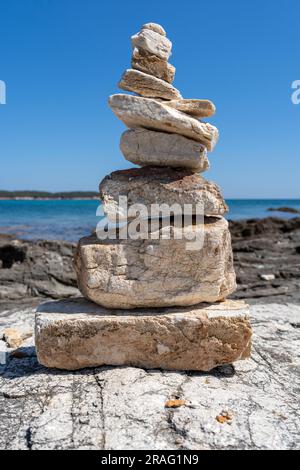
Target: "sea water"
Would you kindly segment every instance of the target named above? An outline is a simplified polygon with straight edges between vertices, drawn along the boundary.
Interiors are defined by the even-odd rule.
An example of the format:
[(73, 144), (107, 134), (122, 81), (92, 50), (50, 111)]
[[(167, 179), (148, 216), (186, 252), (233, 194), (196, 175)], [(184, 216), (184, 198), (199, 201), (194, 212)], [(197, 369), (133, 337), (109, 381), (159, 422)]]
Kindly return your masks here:
[[(3, 200), (0, 203), (0, 233), (4, 233), (13, 234), (18, 237), (28, 239), (40, 239), (77, 241), (81, 237), (89, 234), (94, 230), (101, 217), (97, 216), (96, 212), (99, 206), (99, 201), (94, 200)], [(269, 217), (267, 216), (289, 218), (294, 217), (297, 215), (280, 212), (269, 212), (267, 208), (290, 207), (300, 210), (300, 200), (236, 200), (226, 200), (230, 210), (226, 218), (234, 220)]]

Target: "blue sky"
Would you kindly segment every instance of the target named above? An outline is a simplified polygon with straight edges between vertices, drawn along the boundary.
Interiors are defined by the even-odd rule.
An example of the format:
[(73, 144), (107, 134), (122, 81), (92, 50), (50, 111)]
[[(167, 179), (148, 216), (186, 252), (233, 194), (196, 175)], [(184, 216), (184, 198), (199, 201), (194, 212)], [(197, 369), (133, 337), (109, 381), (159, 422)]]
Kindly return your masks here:
[(217, 106), (217, 113), (210, 121), (220, 129), (220, 140), (214, 152), (210, 154), (211, 170), (205, 175), (219, 184), (226, 198), (300, 198), (300, 128), (300, 107), (291, 103), (291, 83), (300, 78), (299, 53), (300, 4), (298, 0), (234, 0), (188, 1), (152, 0), (148, 2), (135, 1), (69, 0), (0, 0), (0, 79), (7, 84), (7, 105), (0, 105), (0, 189), (73, 190), (97, 190), (98, 183), (109, 172), (131, 166), (122, 156), (119, 149), (119, 140), (124, 127), (107, 106), (107, 96), (118, 91), (116, 84), (124, 70), (130, 67), (131, 48), (130, 36), (138, 31), (142, 24), (152, 21), (162, 24), (173, 43), (173, 53), (171, 61), (177, 68), (174, 84), (186, 98), (211, 98)]

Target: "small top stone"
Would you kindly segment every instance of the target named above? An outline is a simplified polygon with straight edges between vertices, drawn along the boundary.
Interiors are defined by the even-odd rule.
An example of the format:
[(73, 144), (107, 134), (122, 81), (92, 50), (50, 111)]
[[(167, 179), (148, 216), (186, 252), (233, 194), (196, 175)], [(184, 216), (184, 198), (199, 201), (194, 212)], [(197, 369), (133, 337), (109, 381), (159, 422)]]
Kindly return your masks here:
[(152, 30), (148, 29), (143, 29), (138, 33), (131, 37), (132, 48), (134, 49), (136, 48), (140, 50), (141, 49), (151, 54), (156, 56), (167, 62), (171, 54), (172, 44), (170, 40), (166, 37)]
[(162, 26), (158, 24), (154, 23), (146, 23), (148, 24), (144, 24), (141, 28), (141, 30), (145, 30), (146, 29), (151, 30), (163, 36), (166, 36), (166, 32)]

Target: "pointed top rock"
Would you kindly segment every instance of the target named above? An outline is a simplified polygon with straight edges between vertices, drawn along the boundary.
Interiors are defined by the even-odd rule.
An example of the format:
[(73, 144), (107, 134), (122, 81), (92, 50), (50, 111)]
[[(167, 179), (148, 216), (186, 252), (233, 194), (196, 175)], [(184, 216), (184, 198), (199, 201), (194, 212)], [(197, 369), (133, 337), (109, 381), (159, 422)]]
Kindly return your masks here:
[(156, 23), (149, 22), (151, 23), (149, 23), (144, 24), (141, 28), (141, 30), (145, 30), (146, 29), (151, 30), (163, 36), (166, 36), (166, 32), (162, 26)]
[(171, 54), (172, 47), (172, 43), (167, 37), (163, 36), (155, 31), (150, 29), (142, 29), (141, 31), (131, 37), (132, 46), (133, 50), (136, 48), (141, 49), (151, 54), (156, 56), (167, 62)]

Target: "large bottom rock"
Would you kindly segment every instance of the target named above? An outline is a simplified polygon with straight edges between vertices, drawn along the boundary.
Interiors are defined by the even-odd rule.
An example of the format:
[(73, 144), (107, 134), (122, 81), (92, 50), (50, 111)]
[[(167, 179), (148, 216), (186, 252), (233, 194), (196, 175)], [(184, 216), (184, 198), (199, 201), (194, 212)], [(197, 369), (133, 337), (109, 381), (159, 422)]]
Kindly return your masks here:
[(242, 301), (228, 301), (214, 305), (201, 304), (193, 308), (174, 308), (159, 310), (143, 310), (133, 311), (116, 310), (112, 311), (100, 307), (82, 298), (43, 303), (38, 309), (36, 316), (36, 345), (39, 362), (47, 367), (71, 370), (102, 365), (129, 365), (147, 368), (158, 368), (174, 370), (197, 370), (208, 371), (219, 365), (229, 364), (237, 360), (249, 358), (251, 346), (251, 329), (248, 317), (248, 306)]
[[(111, 239), (99, 240), (96, 235), (82, 238), (79, 242), (75, 259), (75, 264), (80, 292), (88, 299), (107, 308), (125, 308), (182, 306), (195, 305), (202, 302), (213, 302), (222, 300), (234, 291), (236, 287), (232, 256), (231, 241), (227, 220), (221, 218), (207, 218), (204, 223), (186, 226), (182, 234), (182, 227), (167, 226), (139, 234), (140, 239)], [(128, 227), (128, 232), (135, 223), (134, 220)]]

